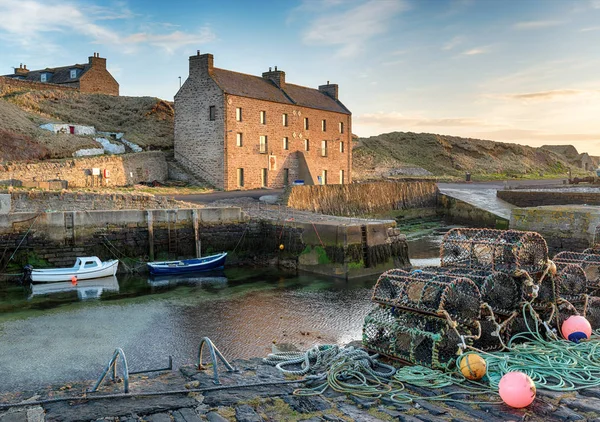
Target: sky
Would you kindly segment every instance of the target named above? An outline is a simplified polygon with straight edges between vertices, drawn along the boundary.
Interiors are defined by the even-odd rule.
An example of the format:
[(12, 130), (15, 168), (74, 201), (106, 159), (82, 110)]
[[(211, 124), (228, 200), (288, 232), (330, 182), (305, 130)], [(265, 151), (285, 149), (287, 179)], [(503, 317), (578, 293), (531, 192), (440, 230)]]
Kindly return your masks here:
[(188, 74), (188, 57), (199, 51), (213, 54), (215, 67), (259, 75), (273, 65), (286, 72), (286, 82), (317, 88), (328, 81), (339, 84), (339, 98), (353, 112), (353, 133), (363, 137), (394, 131), (426, 132), (540, 146), (546, 144), (572, 144), (580, 151), (600, 156), (600, 0), (244, 0), (198, 1), (0, 0), (0, 74), (8, 74), (21, 63), (33, 70), (85, 62), (95, 51), (107, 59), (107, 67), (120, 84), (121, 95), (159, 97), (171, 101)]

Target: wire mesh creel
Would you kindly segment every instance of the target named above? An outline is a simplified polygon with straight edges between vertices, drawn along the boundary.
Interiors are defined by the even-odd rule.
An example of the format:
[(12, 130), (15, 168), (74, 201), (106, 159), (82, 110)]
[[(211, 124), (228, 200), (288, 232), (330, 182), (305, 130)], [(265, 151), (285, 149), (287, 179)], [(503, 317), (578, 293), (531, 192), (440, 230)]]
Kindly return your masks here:
[(532, 274), (544, 271), (548, 262), (548, 248), (546, 242), (539, 233), (509, 230), (455, 228), (447, 232), (442, 241), (440, 249), (441, 261), (441, 266), (455, 266), (478, 269), (487, 269), (495, 271), (511, 273), (522, 270)]
[(558, 295), (565, 298), (574, 298), (587, 293), (588, 291), (588, 284), (586, 275), (582, 267), (577, 264), (566, 263), (559, 262), (557, 265), (557, 273), (554, 277)]
[(453, 319), (471, 323), (475, 319), (480, 319), (481, 296), (478, 288), (472, 280), (462, 277), (454, 277), (441, 274), (431, 274), (414, 277), (402, 270), (390, 270), (380, 276), (374, 288), (372, 298), (374, 302), (410, 310), (441, 316), (445, 310)]
[(557, 254), (553, 259), (559, 269), (561, 265), (568, 264), (576, 264), (580, 266), (585, 273), (587, 281), (587, 289), (589, 294), (600, 293), (600, 255), (591, 253), (581, 253), (566, 251), (564, 251)]
[(465, 277), (473, 281), (480, 291), (482, 302), (486, 303), (492, 308), (494, 312), (504, 315), (510, 315), (519, 305), (522, 299), (522, 280), (505, 273), (486, 270), (480, 270), (456, 267), (423, 267), (425, 268), (411, 271), (412, 277), (421, 277), (421, 274), (443, 274), (455, 277)]
[[(379, 353), (411, 363), (439, 369), (449, 369), (455, 361), (461, 340), (454, 330), (450, 329), (446, 320), (438, 317), (422, 314), (382, 305), (372, 310), (366, 317), (363, 327), (363, 344), (366, 348)], [(471, 335), (471, 330), (459, 325), (458, 329), (461, 334), (467, 336)], [(471, 340), (467, 340), (468, 345)]]

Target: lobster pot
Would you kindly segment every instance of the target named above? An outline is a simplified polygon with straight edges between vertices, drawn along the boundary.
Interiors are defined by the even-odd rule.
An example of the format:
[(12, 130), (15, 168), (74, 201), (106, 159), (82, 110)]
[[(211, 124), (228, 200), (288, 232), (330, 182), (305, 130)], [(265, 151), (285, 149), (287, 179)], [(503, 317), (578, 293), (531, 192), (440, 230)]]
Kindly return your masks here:
[(570, 300), (580, 315), (584, 316), (590, 323), (593, 330), (600, 329), (600, 297), (589, 296), (587, 299), (584, 297), (579, 298)]
[[(557, 287), (555, 283), (556, 278), (547, 273), (539, 285), (538, 295), (532, 303), (533, 307), (537, 310), (541, 310), (548, 309), (552, 305), (556, 304), (558, 296), (557, 291)], [(531, 286), (525, 286), (523, 292), (523, 299), (527, 301), (531, 300)], [(526, 278), (523, 275), (524, 282)]]
[(572, 264), (558, 263), (557, 266), (558, 273), (553, 277), (555, 278), (554, 282), (556, 286), (558, 295), (562, 297), (568, 297), (581, 295), (587, 293), (587, 277), (582, 267), (577, 264)]
[[(381, 306), (371, 311), (365, 319), (363, 327), (363, 344), (367, 349), (414, 364), (421, 365), (437, 369), (447, 369), (453, 367), (461, 340), (453, 329), (449, 328), (446, 320), (441, 318), (393, 308), (386, 306)], [(470, 335), (471, 331), (460, 325), (457, 330), (463, 335)]]
[(473, 281), (480, 291), (482, 302), (486, 303), (492, 308), (494, 312), (503, 315), (510, 315), (519, 305), (522, 299), (522, 283), (520, 279), (505, 273), (485, 270), (480, 270), (451, 267), (427, 267), (422, 269), (423, 272), (436, 272), (443, 273), (450, 276), (457, 276), (466, 277)]
[(511, 230), (477, 229), (470, 229), (458, 228), (448, 231), (444, 237), (440, 248), (441, 266), (455, 266), (479, 269), (485, 269), (502, 272), (512, 273), (518, 270), (522, 270), (531, 274), (544, 271), (547, 265), (548, 257), (548, 247), (542, 236), (537, 233)]
[[(530, 329), (534, 333), (536, 329), (536, 320), (531, 316), (529, 312), (525, 312), (525, 317), (521, 311), (518, 316), (511, 320), (509, 324), (508, 323), (511, 336), (521, 333), (528, 333)], [(546, 321), (552, 316), (552, 311), (548, 309), (544, 310), (539, 310), (538, 313), (542, 321)], [(517, 339), (513, 338), (512, 343), (521, 343), (529, 339), (533, 339), (533, 336), (527, 335), (526, 336), (522, 336)], [(540, 322), (538, 328), (541, 335), (545, 335), (546, 330)], [(550, 323), (550, 327), (556, 328), (555, 317)], [(529, 330), (527, 325), (527, 324), (529, 325)]]
[(553, 259), (559, 269), (561, 265), (568, 264), (576, 264), (580, 266), (585, 273), (587, 281), (587, 294), (593, 294), (600, 293), (600, 254), (568, 252), (570, 251), (564, 251), (557, 254)]
[[(505, 346), (510, 339), (511, 333), (510, 325), (508, 324), (504, 326), (499, 330), (492, 320), (483, 316), (479, 322), (481, 326), (481, 334), (479, 338), (473, 340), (473, 347), (485, 351), (497, 351), (503, 349), (503, 342)], [(497, 323), (501, 323), (503, 321), (497, 321)]]
[(374, 302), (400, 308), (437, 315), (445, 311), (449, 314), (452, 319), (469, 322), (480, 317), (481, 296), (477, 287), (472, 281), (466, 278), (450, 277), (445, 275), (427, 274), (422, 274), (418, 277), (413, 277), (409, 274), (395, 271), (390, 271), (382, 274), (375, 285), (372, 298)]

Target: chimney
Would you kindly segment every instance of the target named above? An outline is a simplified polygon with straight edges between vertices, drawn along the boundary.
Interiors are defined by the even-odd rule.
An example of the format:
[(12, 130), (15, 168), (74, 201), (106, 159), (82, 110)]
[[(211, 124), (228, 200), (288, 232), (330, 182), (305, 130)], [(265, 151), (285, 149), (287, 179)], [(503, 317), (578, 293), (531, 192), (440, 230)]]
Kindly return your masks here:
[(100, 53), (93, 53), (93, 56), (89, 57), (89, 64), (93, 67), (103, 68), (106, 69), (106, 58), (101, 58), (99, 54)]
[(27, 65), (20, 64), (19, 68), (15, 68), (15, 74), (18, 75), (27, 75), (29, 71), (26, 66)]
[(270, 80), (276, 84), (279, 88), (285, 88), (285, 72), (277, 69), (276, 65), (273, 72), (269, 66), (269, 71), (262, 74), (262, 77), (266, 79)]
[(213, 61), (214, 63), (213, 55), (208, 53), (201, 55), (199, 50), (197, 50), (197, 54), (189, 57), (189, 77), (208, 77), (213, 70)]
[(329, 96), (335, 100), (338, 100), (338, 85), (336, 84), (330, 84), (328, 80), (326, 85), (322, 85), (318, 87), (318, 90), (323, 93)]

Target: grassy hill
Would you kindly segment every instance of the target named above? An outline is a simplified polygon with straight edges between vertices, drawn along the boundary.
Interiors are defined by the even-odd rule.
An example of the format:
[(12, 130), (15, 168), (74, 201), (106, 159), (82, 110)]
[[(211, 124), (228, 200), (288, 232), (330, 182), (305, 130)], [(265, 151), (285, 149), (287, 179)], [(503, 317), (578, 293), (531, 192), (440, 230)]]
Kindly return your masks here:
[[(139, 145), (145, 149), (167, 149), (173, 147), (173, 108), (170, 103), (151, 97), (120, 97), (64, 91), (49, 91), (19, 90), (3, 85), (0, 80), (0, 162), (12, 160), (34, 160), (48, 158), (70, 157), (77, 150), (83, 148), (91, 148), (100, 146), (90, 137), (55, 134), (38, 128), (40, 124), (51, 122), (73, 123), (93, 126), (99, 131), (124, 132), (126, 139)], [(15, 150), (19, 144), (27, 146), (24, 152)]]
[[(466, 172), (490, 178), (506, 176), (524, 176), (535, 177), (556, 175), (557, 177), (566, 175), (570, 166), (567, 159), (558, 153), (545, 149), (492, 141), (423, 133), (393, 132), (367, 138), (358, 138), (353, 149), (353, 177), (357, 180), (361, 180), (393, 175), (411, 175), (420, 169), (432, 175), (464, 177)], [(579, 173), (578, 169), (572, 169), (574, 174)]]

